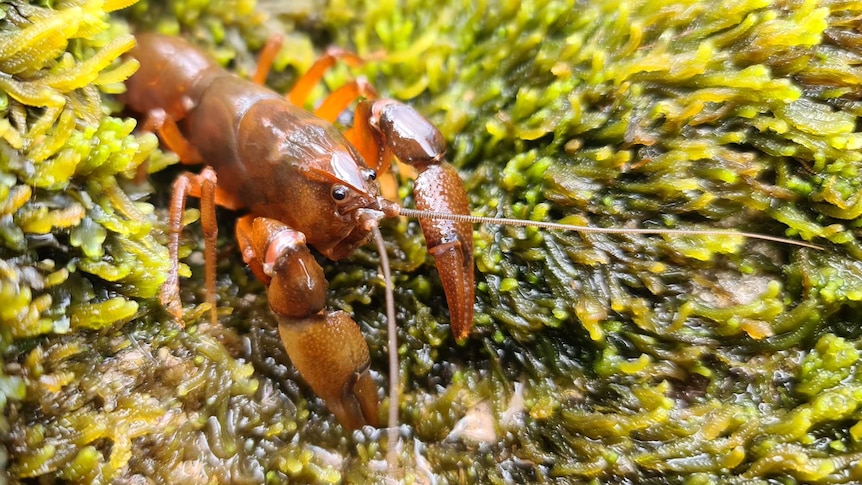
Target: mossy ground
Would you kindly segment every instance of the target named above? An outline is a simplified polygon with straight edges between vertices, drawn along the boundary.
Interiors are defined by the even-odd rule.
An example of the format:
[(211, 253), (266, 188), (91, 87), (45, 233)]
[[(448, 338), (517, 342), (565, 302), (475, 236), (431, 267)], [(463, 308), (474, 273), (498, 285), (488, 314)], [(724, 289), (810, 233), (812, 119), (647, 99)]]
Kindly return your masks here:
[[(740, 238), (580, 234), (478, 226), (475, 230), (478, 287), (476, 328), (465, 344), (452, 342), (444, 298), (415, 221), (390, 221), (384, 227), (395, 272), (402, 382), (400, 458), (405, 481), (661, 483), (851, 483), (862, 479), (862, 379), (859, 363), (862, 256), (857, 236), (860, 219), (862, 4), (853, 1), (499, 2), (342, 2), (177, 2), (124, 4), (80, 1), (0, 4), (0, 62), (3, 118), (0, 122), (0, 334), (5, 364), (0, 376), (6, 468), (11, 481), (139, 482), (357, 482), (383, 479), (385, 434), (375, 429), (346, 434), (296, 375), (281, 347), (260, 285), (245, 270), (231, 240), (233, 214), (221, 212), (220, 327), (199, 323), (180, 330), (153, 299), (166, 267), (163, 230), (167, 191), (177, 170), (151, 135), (138, 134), (111, 95), (135, 64), (114, 60), (129, 47), (128, 29), (156, 29), (190, 38), (242, 75), (252, 72), (257, 48), (276, 30), (287, 38), (269, 83), (283, 91), (327, 44), (347, 47), (372, 60), (360, 69), (337, 68), (326, 79), (331, 87), (362, 73), (385, 95), (406, 100), (435, 121), (450, 141), (449, 159), (461, 169), (475, 214), (561, 220), (602, 227), (729, 228), (794, 237), (824, 246), (822, 251)], [(376, 380), (385, 388), (386, 359), (382, 287), (373, 250), (327, 266), (332, 306), (352, 312), (368, 338)], [(203, 314), (198, 227), (191, 225), (183, 248), (193, 276), (182, 285), (190, 316)], [(135, 184), (135, 173), (147, 158), (152, 182)], [(409, 181), (398, 192), (409, 206)]]

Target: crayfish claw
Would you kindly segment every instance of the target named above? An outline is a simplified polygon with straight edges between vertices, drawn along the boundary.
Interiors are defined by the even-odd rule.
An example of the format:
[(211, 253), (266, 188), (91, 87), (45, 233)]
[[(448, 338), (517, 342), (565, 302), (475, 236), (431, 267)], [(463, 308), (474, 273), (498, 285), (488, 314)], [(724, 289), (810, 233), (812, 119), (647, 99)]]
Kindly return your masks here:
[(327, 407), (345, 428), (357, 429), (365, 425), (379, 426), (377, 386), (369, 374), (370, 358), (367, 344), (357, 325), (344, 311), (319, 313), (303, 319), (285, 318), (277, 315), (279, 332), (286, 350), (296, 368), (315, 393), (325, 401)]
[(472, 267), (472, 244), (466, 243), (456, 235), (456, 240), (439, 244), (428, 248), (429, 253), (434, 257), (436, 266), (442, 282), (450, 311), (451, 329), (453, 334), (457, 340), (465, 339), (471, 331), (473, 318), (473, 289), (474, 281)]
[(279, 333), (289, 357), (303, 378), (317, 395), (322, 398), (341, 424), (350, 429), (356, 429), (367, 424), (376, 426), (379, 422), (377, 387), (370, 375), (370, 358), (367, 344), (358, 326), (346, 312), (325, 310), (327, 284), (323, 271), (306, 245), (305, 235), (274, 219), (247, 216), (240, 219), (236, 227), (237, 236), (245, 261), (260, 280), (266, 284), (269, 304), (278, 322)]
[[(330, 406), (340, 423), (351, 430), (367, 424), (375, 427), (379, 426), (377, 386), (370, 374), (370, 365), (367, 365), (364, 369), (353, 374), (346, 384), (339, 402)], [(340, 404), (341, 410), (337, 410)]]
[[(356, 110), (354, 131), (366, 132), (368, 136), (354, 138), (358, 148), (366, 159), (379, 162), (371, 165), (384, 169), (393, 156), (419, 171), (414, 186), (415, 205), (418, 210), (470, 215), (469, 206), (465, 189), (455, 168), (445, 161), (446, 145), (444, 136), (435, 126), (412, 107), (390, 99), (379, 99), (361, 102)], [(430, 252), (435, 258), (435, 263), (441, 278), (449, 307), (453, 334), (459, 340), (468, 336), (473, 324), (473, 301), (475, 294), (474, 284), (472, 223), (467, 222), (420, 218), (420, 223)]]
[[(420, 222), (429, 252), (434, 256), (449, 307), (452, 331), (455, 338), (459, 340), (467, 337), (471, 331), (474, 313), (473, 304), (475, 295), (473, 261), (473, 238), (472, 225), (468, 222), (426, 219), (422, 218)], [(415, 182), (414, 193), (417, 209), (458, 214), (469, 214), (469, 207), (465, 190), (456, 170), (450, 163), (441, 162), (423, 167)]]

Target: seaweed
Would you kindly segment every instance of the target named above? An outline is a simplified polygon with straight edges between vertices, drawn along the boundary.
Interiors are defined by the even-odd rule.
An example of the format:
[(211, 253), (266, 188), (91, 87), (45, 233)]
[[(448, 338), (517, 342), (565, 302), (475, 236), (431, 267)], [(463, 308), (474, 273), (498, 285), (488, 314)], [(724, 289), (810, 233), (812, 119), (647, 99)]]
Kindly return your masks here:
[[(268, 84), (282, 92), (328, 43), (353, 49), (369, 61), (359, 68), (336, 67), (317, 90), (318, 98), (350, 77), (366, 75), (382, 94), (409, 102), (440, 126), (450, 145), (448, 158), (461, 169), (475, 214), (563, 221), (591, 226), (741, 230), (787, 236), (824, 246), (818, 250), (723, 235), (582, 234), (476, 225), (477, 311), (473, 335), (460, 345), (450, 335), (444, 297), (416, 221), (390, 220), (383, 227), (395, 272), (401, 378), (399, 476), (405, 482), (782, 483), (848, 483), (860, 480), (861, 433), (858, 314), (862, 292), (859, 189), (862, 39), (858, 32), (862, 3), (850, 1), (648, 1), (586, 2), (539, 0), (520, 2), (366, 2), (351, 0), (286, 5), (265, 2), (70, 2), (0, 3), (0, 313), (2, 436), (9, 457), (0, 460), (13, 481), (355, 482), (385, 480), (385, 432), (369, 428), (346, 434), (297, 376), (279, 342), (262, 288), (244, 268), (230, 241), (232, 213), (220, 212), (219, 327), (201, 322), (179, 329), (154, 299), (167, 267), (163, 221), (175, 157), (158, 149), (156, 137), (138, 131), (113, 97), (137, 61), (122, 58), (135, 28), (187, 36), (241, 75), (253, 72), (255, 54), (272, 32), (286, 37)], [(344, 262), (326, 263), (331, 305), (352, 313), (368, 338), (375, 380), (386, 388), (385, 320), (377, 254), (365, 247)], [(184, 234), (183, 300), (192, 323), (207, 310), (201, 291), (200, 231), (193, 223)], [(410, 181), (397, 177), (399, 197), (410, 206)], [(137, 180), (144, 168), (152, 174), (148, 183)]]

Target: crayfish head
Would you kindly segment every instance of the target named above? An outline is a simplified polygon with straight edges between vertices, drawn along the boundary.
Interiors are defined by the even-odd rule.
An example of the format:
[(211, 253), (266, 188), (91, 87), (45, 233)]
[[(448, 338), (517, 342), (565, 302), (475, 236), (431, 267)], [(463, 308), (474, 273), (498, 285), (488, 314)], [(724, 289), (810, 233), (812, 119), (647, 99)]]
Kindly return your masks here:
[(349, 221), (350, 231), (331, 246), (327, 247), (315, 246), (319, 251), (330, 259), (337, 260), (347, 257), (358, 247), (366, 243), (370, 237), (372, 229), (379, 227), (380, 220), (397, 216), (400, 209), (399, 205), (380, 196), (376, 196), (366, 199), (362, 205), (355, 204), (349, 205), (345, 204), (345, 210), (338, 213)]

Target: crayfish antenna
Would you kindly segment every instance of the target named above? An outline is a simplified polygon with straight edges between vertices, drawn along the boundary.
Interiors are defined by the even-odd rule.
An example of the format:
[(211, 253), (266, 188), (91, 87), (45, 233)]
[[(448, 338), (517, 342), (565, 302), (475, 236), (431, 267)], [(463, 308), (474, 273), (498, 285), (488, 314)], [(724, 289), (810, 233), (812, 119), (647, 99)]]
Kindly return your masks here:
[(387, 464), (388, 472), (393, 473), (397, 468), (397, 453), (399, 420), (398, 415), (400, 382), (399, 381), (399, 367), (397, 343), (397, 331), (395, 317), (394, 299), (389, 261), (383, 238), (377, 226), (372, 226), (372, 232), (379, 255), (384, 278), (387, 322), (387, 334), (389, 362), (389, 388), (388, 431)]
[(544, 221), (534, 221), (528, 220), (477, 216), (401, 208), (398, 215), (406, 217), (457, 221), (478, 224), (504, 225), (526, 227), (536, 227), (550, 230), (569, 231), (585, 234), (589, 233), (616, 234), (690, 235), (726, 235), (743, 237), (768, 241), (819, 250), (824, 250), (824, 247), (812, 243), (781, 237), (749, 232), (730, 230), (650, 229), (638, 228), (603, 228)]

